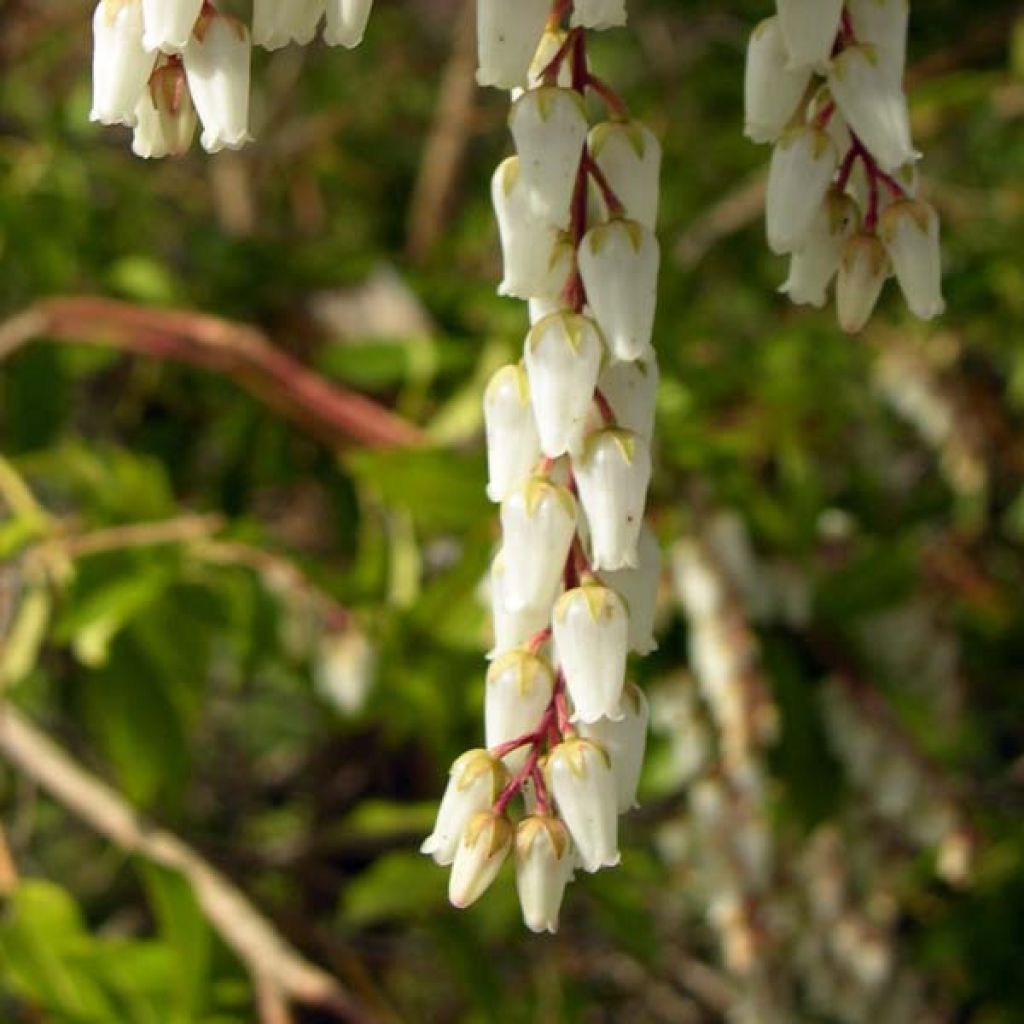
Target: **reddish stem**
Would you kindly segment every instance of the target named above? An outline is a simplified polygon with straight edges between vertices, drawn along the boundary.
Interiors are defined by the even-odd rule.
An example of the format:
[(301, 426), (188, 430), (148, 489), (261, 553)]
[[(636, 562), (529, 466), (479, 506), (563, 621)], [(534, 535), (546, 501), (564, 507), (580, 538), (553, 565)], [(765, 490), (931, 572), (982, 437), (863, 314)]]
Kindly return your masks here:
[[(557, 83), (557, 78), (562, 66), (569, 54), (576, 44), (576, 37), (584, 31), (579, 28), (572, 28), (568, 33), (556, 52), (540, 74), (541, 81), (546, 85), (553, 85)], [(554, 25), (557, 29), (557, 21)]]
[(606, 426), (614, 426), (617, 422), (616, 416), (606, 396), (600, 388), (596, 388), (594, 395), (594, 402), (598, 409), (603, 421)]
[(583, 160), (586, 173), (592, 178), (597, 186), (608, 209), (609, 216), (613, 218), (622, 217), (625, 211), (623, 204), (607, 179), (603, 171), (587, 150), (585, 150)]
[(542, 629), (535, 633), (529, 640), (526, 645), (530, 652), (536, 654), (543, 645), (551, 638), (552, 633), (552, 629), (550, 626)]
[(607, 107), (610, 115), (617, 120), (628, 120), (628, 109), (625, 103), (617, 93), (605, 82), (593, 74), (587, 73), (583, 86), (590, 89), (599, 95)]

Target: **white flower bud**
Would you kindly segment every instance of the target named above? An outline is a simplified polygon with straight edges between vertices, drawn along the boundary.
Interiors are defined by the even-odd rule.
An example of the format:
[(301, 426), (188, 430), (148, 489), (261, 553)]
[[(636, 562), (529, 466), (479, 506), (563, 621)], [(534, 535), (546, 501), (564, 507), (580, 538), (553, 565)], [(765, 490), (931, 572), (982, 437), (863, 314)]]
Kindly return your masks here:
[(203, 0), (142, 0), (144, 28), (143, 45), (149, 51), (159, 50), (168, 53), (182, 53), (188, 44), (203, 7)]
[(594, 568), (614, 570), (637, 567), (637, 545), (651, 472), (651, 460), (648, 445), (639, 435), (619, 428), (609, 428), (590, 435), (585, 444), (581, 458), (573, 464), (579, 495), (590, 529)]
[(898, 280), (908, 305), (915, 316), (927, 320), (941, 314), (946, 309), (941, 292), (941, 259), (939, 237), (939, 218), (934, 208), (929, 204), (918, 200), (904, 199), (893, 202), (883, 211), (879, 223), (879, 235), (891, 260)]
[(251, 46), (248, 29), (237, 19), (212, 10), (202, 14), (183, 57), (188, 84), (203, 128), (200, 144), (209, 152), (216, 152), (224, 148), (238, 149), (251, 139), (248, 129)]
[(514, 611), (528, 607), (540, 607), (553, 601), (559, 587), (565, 562), (574, 537), (576, 514), (575, 502), (567, 489), (536, 476), (529, 480), (501, 504), (501, 514), (506, 572), (504, 577), (503, 598), (507, 608)]
[(589, 29), (600, 30), (627, 25), (627, 17), (625, 0), (574, 0), (570, 25)]
[(608, 587), (588, 582), (563, 594), (555, 605), (552, 623), (556, 652), (574, 708), (573, 721), (591, 723), (603, 717), (614, 718), (621, 714), (619, 706), (624, 684), (628, 641), (628, 620), (626, 608), (620, 596)]
[(458, 909), (466, 908), (480, 898), (494, 880), (512, 847), (514, 832), (512, 825), (504, 815), (489, 810), (480, 812), (471, 819), (458, 845), (449, 881), (449, 902)]
[(618, 813), (623, 813), (637, 806), (636, 796), (645, 754), (649, 717), (649, 708), (647, 699), (642, 690), (633, 684), (628, 684), (622, 694), (621, 706), (616, 717), (603, 718), (591, 723), (579, 726), (581, 735), (597, 742), (607, 750), (616, 781)]
[(362, 42), (371, 11), (373, 0), (327, 0), (326, 11), (326, 21), (323, 37), (326, 44), (330, 46), (341, 46), (352, 50)]
[(520, 178), (520, 157), (510, 157), (500, 164), (492, 178), (492, 199), (498, 224), (503, 257), (504, 276), (498, 290), (498, 294), (524, 299), (556, 300), (562, 291), (573, 268), (574, 250), (566, 235), (537, 215), (532, 208), (528, 192)]
[(797, 304), (806, 304), (821, 308), (826, 303), (826, 292), (839, 267), (844, 245), (857, 226), (858, 214), (856, 203), (850, 196), (831, 189), (815, 214), (803, 243), (791, 256), (789, 276), (779, 290)]
[(550, 10), (550, 0), (516, 0), (515, 4), (504, 0), (478, 0), (477, 9), (478, 67), (476, 78), (478, 85), (509, 89), (526, 84), (531, 62), (538, 48)]
[(658, 243), (651, 231), (636, 221), (616, 219), (590, 229), (583, 238), (578, 254), (578, 265), (589, 305), (614, 358), (627, 361), (652, 358), (651, 342), (657, 295), (657, 281), (660, 253)]
[(181, 155), (190, 148), (195, 131), (197, 119), (182, 67), (178, 62), (165, 64), (154, 71), (137, 107), (137, 122), (133, 136), (132, 151), (141, 158), (160, 158), (170, 155)]
[(523, 819), (517, 827), (515, 841), (517, 888), (525, 925), (534, 933), (557, 932), (559, 914), (565, 888), (571, 877), (573, 861), (571, 840), (564, 824), (557, 817), (536, 815)]
[(826, 131), (810, 125), (802, 125), (784, 134), (773, 151), (766, 193), (766, 227), (769, 246), (776, 253), (790, 253), (801, 247), (809, 232), (816, 213), (824, 200), (838, 162), (838, 154)]
[(155, 64), (155, 56), (144, 49), (142, 43), (142, 10), (138, 0), (102, 0), (96, 7), (93, 20), (93, 90), (90, 120), (110, 125), (121, 124), (132, 126), (136, 123), (136, 109)]
[(550, 624), (551, 604), (535, 607), (524, 607), (513, 611), (507, 608), (504, 601), (504, 577), (506, 572), (503, 552), (498, 552), (492, 563), (490, 577), (490, 595), (494, 641), (494, 647), (487, 657), (496, 658), (508, 651), (525, 643)]
[(547, 759), (545, 770), (547, 782), (575, 845), (581, 866), (589, 873), (618, 864), (620, 860), (617, 836), (618, 822), (616, 781), (607, 752), (598, 743), (585, 738), (573, 737), (556, 746)]
[[(536, 730), (552, 698), (555, 681), (554, 671), (547, 659), (524, 648), (516, 648), (493, 661), (487, 673), (485, 691), (485, 742), (491, 751), (502, 744)], [(525, 746), (503, 756), (504, 763), (511, 772), (519, 771), (529, 751)]]
[(614, 413), (616, 424), (640, 435), (650, 443), (653, 433), (659, 373), (656, 361), (638, 361), (632, 362), (614, 362), (604, 367), (599, 377), (597, 386)]
[(791, 68), (820, 67), (830, 58), (838, 33), (844, 0), (777, 0), (778, 13)]
[(447, 788), (440, 804), (434, 830), (422, 843), (419, 851), (432, 857), (438, 865), (447, 866), (455, 859), (457, 846), (467, 826), (476, 813), (490, 809), (501, 793), (508, 780), (508, 775), (504, 765), (485, 750), (475, 749), (462, 754), (453, 764)]
[(875, 46), (880, 60), (898, 85), (902, 81), (905, 65), (910, 6), (908, 0), (846, 0), (857, 41)]
[(756, 143), (776, 142), (792, 119), (807, 89), (811, 74), (809, 67), (794, 70), (787, 68), (788, 54), (784, 42), (779, 18), (775, 16), (762, 21), (753, 31), (748, 44), (745, 73), (745, 135)]
[(629, 621), (628, 649), (642, 656), (652, 653), (658, 647), (654, 635), (654, 626), (661, 571), (661, 553), (657, 538), (646, 525), (641, 529), (637, 546), (637, 567), (602, 573), (602, 580), (622, 596), (626, 604)]
[(639, 222), (653, 232), (656, 226), (659, 198), (659, 185), (662, 151), (660, 144), (652, 132), (639, 121), (622, 122), (610, 121), (595, 125), (588, 137), (588, 149), (612, 190), (622, 203), (627, 217)]
[(483, 403), (489, 475), (488, 496), (494, 502), (503, 501), (530, 475), (541, 454), (534, 414), (530, 399), (530, 387), (523, 364), (510, 364), (499, 369), (491, 379), (485, 391)]
[(545, 455), (553, 458), (580, 448), (599, 373), (604, 348), (596, 325), (586, 317), (572, 312), (559, 312), (544, 318), (531, 328), (525, 343), (524, 358), (541, 448)]
[(572, 90), (548, 85), (524, 92), (513, 104), (509, 116), (509, 124), (520, 160), (519, 169), (520, 179), (533, 213), (551, 225), (565, 229), (569, 224), (571, 200), (587, 130), (587, 120), (581, 96)]
[(253, 44), (273, 51), (294, 42), (300, 45), (308, 45), (315, 36), (318, 24), (325, 11), (325, 0), (254, 0), (252, 36)]
[(891, 172), (918, 157), (911, 140), (909, 114), (906, 98), (899, 83), (884, 66), (875, 47), (863, 43), (845, 48), (829, 65), (828, 83), (830, 90), (850, 128), (861, 140), (884, 170)]
[(844, 249), (839, 270), (837, 289), (838, 318), (842, 329), (850, 333), (857, 333), (866, 325), (876, 305), (890, 268), (888, 257), (882, 244), (876, 236), (857, 232), (848, 240)]

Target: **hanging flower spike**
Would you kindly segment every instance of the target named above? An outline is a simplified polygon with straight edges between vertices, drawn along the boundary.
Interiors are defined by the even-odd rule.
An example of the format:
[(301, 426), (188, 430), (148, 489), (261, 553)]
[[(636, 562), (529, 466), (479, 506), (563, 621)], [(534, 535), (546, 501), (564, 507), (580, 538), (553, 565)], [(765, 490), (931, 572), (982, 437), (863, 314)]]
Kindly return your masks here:
[(137, 120), (137, 109), (157, 59), (143, 48), (143, 32), (142, 9), (138, 0), (100, 0), (93, 17), (93, 96), (90, 120), (105, 124), (134, 126)]

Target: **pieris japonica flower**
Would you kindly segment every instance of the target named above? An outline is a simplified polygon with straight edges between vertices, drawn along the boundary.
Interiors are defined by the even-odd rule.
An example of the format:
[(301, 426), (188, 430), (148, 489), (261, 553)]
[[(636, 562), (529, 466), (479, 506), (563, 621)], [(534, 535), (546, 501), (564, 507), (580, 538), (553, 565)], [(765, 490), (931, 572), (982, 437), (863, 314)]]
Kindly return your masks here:
[(504, 602), (504, 579), (506, 570), (503, 552), (499, 552), (492, 562), (489, 584), (494, 644), (489, 657), (496, 658), (510, 650), (523, 644), (549, 624), (550, 608), (543, 605), (535, 607), (526, 606), (511, 611)]
[(448, 785), (441, 802), (433, 832), (425, 839), (420, 848), (421, 852), (432, 856), (436, 863), (443, 866), (450, 865), (455, 858), (458, 845), (467, 826), (476, 813), (489, 809), (498, 798), (507, 781), (507, 772), (503, 764), (485, 750), (478, 749), (465, 752), (453, 764)]
[(166, 53), (182, 53), (186, 48), (203, 6), (203, 0), (142, 0), (144, 23), (145, 28), (143, 42), (146, 49), (152, 51), (160, 50)]
[(326, 0), (326, 23), (323, 35), (325, 43), (330, 46), (342, 46), (348, 49), (354, 48), (362, 42), (371, 11), (373, 0)]
[(884, 247), (876, 236), (858, 232), (848, 240), (844, 248), (839, 268), (837, 290), (838, 317), (841, 327), (849, 333), (856, 333), (864, 327), (874, 309), (890, 269), (889, 261)]
[[(485, 691), (485, 734), (487, 747), (493, 750), (500, 745), (536, 730), (552, 698), (555, 681), (554, 671), (547, 659), (524, 648), (516, 648), (493, 661), (487, 673)], [(522, 747), (505, 755), (504, 762), (510, 771), (517, 771), (525, 760), (528, 748)]]
[(620, 814), (637, 806), (636, 796), (644, 758), (650, 714), (647, 698), (635, 684), (628, 684), (622, 693), (620, 705), (616, 715), (580, 725), (580, 734), (599, 743), (608, 753), (616, 781), (617, 809)]
[(816, 67), (824, 64), (830, 57), (839, 26), (844, 0), (777, 0), (778, 16), (791, 68)]
[(658, 648), (654, 636), (654, 628), (661, 569), (661, 552), (657, 539), (649, 528), (645, 526), (640, 531), (637, 546), (637, 567), (603, 572), (601, 578), (623, 598), (627, 609), (629, 622), (628, 638), (629, 650), (644, 657)]
[(203, 128), (200, 144), (209, 152), (216, 152), (224, 148), (238, 149), (251, 139), (248, 130), (251, 44), (248, 29), (237, 19), (213, 10), (203, 12), (183, 56), (184, 65), (189, 87)]
[(572, 737), (552, 749), (545, 766), (545, 777), (577, 850), (581, 866), (589, 874), (619, 863), (618, 836), (617, 785), (607, 751), (598, 743), (582, 737)]
[(136, 111), (155, 63), (155, 56), (143, 48), (143, 31), (142, 10), (139, 0), (100, 0), (93, 17), (93, 94), (90, 120), (110, 125), (119, 124), (134, 126), (137, 118)]
[(527, 76), (551, 8), (550, 0), (516, 0), (515, 4), (504, 0), (477, 0), (478, 68), (476, 76), (479, 85), (510, 89), (527, 84)]
[(879, 235), (890, 258), (902, 291), (912, 312), (921, 319), (930, 319), (942, 313), (945, 307), (941, 292), (941, 265), (938, 215), (932, 206), (919, 200), (903, 199), (892, 203), (882, 213), (879, 225)]
[(588, 436), (581, 458), (573, 463), (579, 495), (589, 525), (593, 567), (614, 570), (636, 567), (638, 560), (637, 545), (651, 472), (651, 460), (647, 444), (639, 435), (621, 428), (607, 428)]
[(503, 599), (507, 608), (514, 610), (530, 607), (550, 606), (558, 590), (564, 565), (572, 543), (576, 522), (575, 500), (566, 488), (540, 477), (532, 477), (501, 504), (501, 519), (506, 570), (504, 578)]
[(652, 132), (639, 121), (610, 121), (595, 125), (588, 137), (588, 150), (624, 209), (626, 216), (642, 224), (651, 231), (655, 230), (659, 201), (659, 182), (662, 152), (660, 144)]
[(529, 194), (520, 177), (520, 157), (510, 157), (500, 164), (492, 178), (492, 200), (498, 223), (503, 257), (504, 277), (498, 288), (498, 294), (524, 299), (557, 300), (572, 270), (574, 254), (573, 248), (565, 234), (547, 222), (533, 210)]
[(828, 78), (829, 88), (850, 128), (856, 133), (883, 169), (890, 172), (918, 158), (911, 140), (908, 105), (900, 83), (881, 61), (879, 49), (869, 44), (860, 44), (846, 47), (830, 62)]
[(749, 41), (746, 58), (745, 81), (745, 135), (756, 143), (771, 143), (778, 139), (793, 118), (798, 105), (805, 94), (811, 75), (810, 67), (788, 68), (789, 55), (784, 42), (779, 18), (775, 16), (762, 21), (754, 30)]
[(318, 24), (325, 11), (325, 0), (254, 0), (252, 38), (255, 45), (271, 50), (280, 48), (294, 42), (302, 46), (310, 43), (315, 35)]
[(847, 7), (857, 39), (875, 47), (882, 65), (893, 77), (897, 83), (901, 83), (905, 66), (910, 7), (909, 0), (847, 0)]
[(817, 210), (801, 246), (792, 253), (788, 278), (780, 288), (796, 304), (807, 304), (821, 308), (825, 303), (827, 290), (838, 269), (846, 241), (857, 227), (858, 216), (856, 204), (851, 197), (832, 188)]
[(568, 831), (562, 821), (550, 815), (535, 815), (523, 819), (516, 828), (515, 845), (517, 890), (526, 926), (535, 933), (557, 931), (560, 908), (566, 886), (572, 875), (572, 845)]
[(657, 278), (660, 259), (658, 242), (650, 230), (635, 220), (614, 219), (590, 229), (583, 238), (578, 255), (578, 267), (587, 295), (590, 308), (604, 336), (612, 356), (620, 360), (650, 359), (652, 354), (651, 340), (656, 303)]
[(604, 367), (598, 379), (598, 387), (614, 414), (617, 424), (642, 436), (650, 443), (653, 433), (655, 414), (655, 402), (659, 379), (659, 371), (656, 361), (638, 361), (632, 362), (613, 362)]
[(552, 626), (556, 652), (574, 708), (573, 720), (591, 723), (603, 717), (616, 718), (621, 714), (619, 707), (624, 684), (628, 642), (628, 612), (620, 596), (609, 588), (590, 581), (564, 593), (555, 605)]
[(453, 906), (461, 909), (470, 906), (483, 894), (493, 881), (512, 848), (514, 833), (513, 827), (505, 816), (492, 810), (479, 812), (470, 819), (458, 845), (449, 881), (449, 899)]
[(530, 398), (530, 387), (524, 367), (520, 364), (511, 364), (503, 367), (494, 374), (485, 391), (483, 403), (489, 473), (488, 496), (494, 502), (502, 501), (529, 476), (541, 453), (534, 413)]
[(596, 325), (588, 317), (562, 310), (544, 318), (531, 328), (525, 343), (524, 358), (541, 448), (545, 455), (553, 458), (580, 448), (600, 369), (604, 348)]
[(137, 118), (132, 145), (133, 153), (142, 158), (158, 158), (183, 154), (191, 145), (196, 126), (196, 115), (181, 63), (175, 60), (159, 67), (154, 71), (137, 107)]
[(808, 234), (816, 214), (824, 200), (838, 163), (838, 154), (826, 131), (811, 125), (802, 125), (786, 132), (773, 150), (766, 193), (766, 227), (769, 246), (775, 253), (789, 253), (799, 248)]
[(627, 17), (625, 0), (574, 0), (571, 21), (572, 26), (579, 26), (590, 29), (601, 30), (626, 25)]
[(579, 92), (549, 85), (525, 91), (513, 104), (509, 117), (509, 124), (519, 158), (519, 175), (532, 211), (547, 222), (563, 229), (568, 227), (571, 201), (581, 154), (587, 134), (586, 113)]

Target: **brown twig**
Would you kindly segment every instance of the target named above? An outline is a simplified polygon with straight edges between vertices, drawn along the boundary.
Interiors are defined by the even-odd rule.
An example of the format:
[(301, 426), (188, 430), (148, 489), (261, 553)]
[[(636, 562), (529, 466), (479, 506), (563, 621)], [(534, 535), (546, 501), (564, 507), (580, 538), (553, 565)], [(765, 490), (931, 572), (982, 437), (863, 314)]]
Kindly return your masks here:
[(0, 824), (0, 898), (8, 895), (14, 890), (18, 883), (18, 873), (2, 824)]

